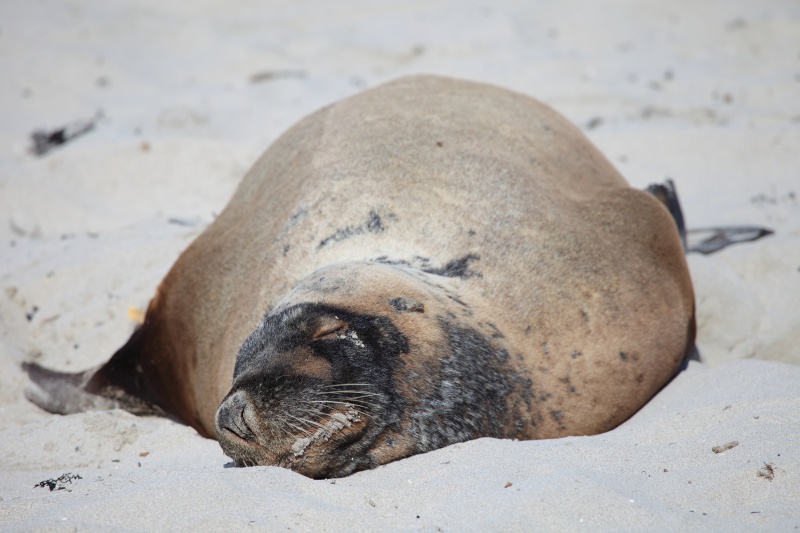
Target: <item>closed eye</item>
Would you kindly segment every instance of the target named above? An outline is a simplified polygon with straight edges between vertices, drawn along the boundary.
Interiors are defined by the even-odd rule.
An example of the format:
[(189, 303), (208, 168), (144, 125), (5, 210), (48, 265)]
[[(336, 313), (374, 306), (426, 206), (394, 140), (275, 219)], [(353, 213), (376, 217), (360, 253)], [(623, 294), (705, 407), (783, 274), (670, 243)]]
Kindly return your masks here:
[(337, 322), (333, 324), (328, 324), (322, 327), (318, 328), (316, 332), (311, 336), (311, 340), (315, 341), (318, 340), (330, 340), (338, 338), (341, 336), (346, 334), (348, 330), (348, 324), (341, 322)]

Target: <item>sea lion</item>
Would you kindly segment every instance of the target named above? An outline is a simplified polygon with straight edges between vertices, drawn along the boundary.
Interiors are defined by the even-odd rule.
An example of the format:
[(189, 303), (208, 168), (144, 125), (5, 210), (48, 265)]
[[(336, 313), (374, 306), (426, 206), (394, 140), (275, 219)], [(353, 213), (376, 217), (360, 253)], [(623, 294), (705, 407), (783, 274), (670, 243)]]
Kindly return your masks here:
[(677, 229), (665, 206), (651, 195), (633, 188), (576, 128), (546, 105), (524, 95), (488, 85), (429, 76), (401, 78), (329, 106), (305, 118), (278, 139), (253, 166), (220, 216), (187, 248), (158, 287), (143, 324), (105, 366), (69, 376), (28, 365), (34, 383), (27, 395), (45, 409), (61, 412), (114, 407), (173, 415), (219, 443), (238, 465), (281, 465), (311, 477), (342, 476), (414, 454), (479, 437), (535, 439), (594, 434), (612, 429), (632, 415), (674, 375), (694, 342), (694, 294)]

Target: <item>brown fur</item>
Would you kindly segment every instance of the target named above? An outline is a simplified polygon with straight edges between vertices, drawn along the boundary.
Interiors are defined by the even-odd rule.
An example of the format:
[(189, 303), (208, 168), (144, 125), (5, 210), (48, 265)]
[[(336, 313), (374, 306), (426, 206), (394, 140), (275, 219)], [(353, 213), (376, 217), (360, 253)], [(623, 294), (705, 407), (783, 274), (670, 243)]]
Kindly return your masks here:
[[(694, 304), (692, 287), (676, 227), (666, 209), (650, 195), (633, 189), (579, 131), (550, 108), (526, 96), (487, 85), (423, 76), (400, 79), (320, 110), (291, 128), (256, 162), (221, 215), (181, 256), (159, 287), (135, 344), (144, 376), (154, 391), (152, 401), (208, 436), (215, 436), (214, 413), (231, 388), (236, 352), (266, 314), (281, 303), (319, 302), (363, 313), (389, 315), (412, 346), (404, 358), (403, 376), (429, 373), (445, 348), (441, 330), (430, 320), (451, 314), (507, 352), (515, 372), (534, 384), (536, 428), (512, 435), (526, 439), (599, 433), (613, 428), (636, 411), (673, 376), (694, 340)], [(387, 294), (423, 301), (425, 311), (397, 313), (388, 303)], [(462, 277), (442, 277), (432, 273), (452, 260), (472, 256)], [(323, 293), (300, 281), (322, 268), (327, 278)], [(398, 377), (396, 385), (410, 399), (426, 384)], [(312, 373), (325, 374), (325, 365), (299, 353), (292, 355)], [(371, 451), (379, 464), (403, 455), (379, 444)], [(379, 258), (420, 267), (415, 270), (374, 263)], [(394, 435), (395, 446), (413, 448), (401, 431)], [(509, 409), (521, 408), (519, 396), (511, 398)]]

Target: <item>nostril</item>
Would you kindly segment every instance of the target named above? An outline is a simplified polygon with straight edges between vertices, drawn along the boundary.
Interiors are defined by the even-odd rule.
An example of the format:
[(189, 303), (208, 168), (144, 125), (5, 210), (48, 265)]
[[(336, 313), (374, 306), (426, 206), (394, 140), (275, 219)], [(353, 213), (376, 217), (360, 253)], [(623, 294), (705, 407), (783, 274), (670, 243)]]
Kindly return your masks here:
[[(245, 432), (248, 437), (254, 436), (254, 433), (247, 423), (246, 417), (245, 416), (246, 406), (241, 409), (239, 417), (239, 428), (243, 430), (244, 434)], [(246, 436), (242, 438), (247, 438)]]
[(227, 430), (241, 438), (246, 440), (250, 440), (254, 438), (255, 434), (246, 421), (246, 417), (247, 403), (243, 393), (241, 391), (226, 399), (217, 411), (216, 421), (218, 428)]

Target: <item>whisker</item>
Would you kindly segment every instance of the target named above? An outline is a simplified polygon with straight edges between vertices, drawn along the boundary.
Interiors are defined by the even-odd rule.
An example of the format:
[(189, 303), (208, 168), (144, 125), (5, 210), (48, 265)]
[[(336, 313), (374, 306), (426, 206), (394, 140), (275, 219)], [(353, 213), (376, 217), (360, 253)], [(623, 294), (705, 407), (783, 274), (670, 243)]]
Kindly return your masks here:
[(321, 386), (324, 388), (328, 388), (349, 387), (374, 387), (374, 385), (370, 383), (343, 383), (341, 384), (325, 384)]
[(334, 403), (350, 403), (354, 405), (363, 405), (373, 407), (377, 407), (381, 403), (378, 401), (374, 401), (370, 398), (352, 397), (345, 396), (339, 397), (333, 396), (335, 397), (328, 397), (315, 401), (331, 401)]
[[(370, 398), (370, 396), (359, 395), (355, 395), (353, 396), (347, 396), (343, 398), (347, 401), (363, 401), (366, 403), (371, 403), (367, 400), (364, 399), (366, 398)], [(377, 396), (380, 398), (384, 398), (384, 395), (380, 394), (378, 395), (371, 395), (372, 397)]]
[(330, 395), (335, 394), (349, 394), (347, 393), (358, 395), (353, 398), (359, 398), (373, 396), (383, 397), (384, 395), (381, 393), (375, 393), (356, 390), (341, 390), (337, 391), (320, 391), (316, 394)]
[(286, 418), (277, 414), (274, 416), (277, 420), (278, 424), (273, 424), (272, 426), (277, 428), (290, 438), (296, 437), (289, 431), (284, 427), (287, 423)]
[(296, 431), (301, 432), (310, 437), (311, 433), (305, 428), (296, 425), (292, 423), (287, 420), (284, 420), (285, 424), (295, 429)]
[(321, 428), (325, 427), (323, 425), (315, 421), (303, 418), (289, 414), (288, 416), (289, 416), (298, 421), (302, 423), (302, 422), (316, 426), (320, 428)]
[[(348, 408), (348, 412), (353, 412), (361, 416), (366, 416), (369, 411), (362, 408), (360, 409), (350, 404), (345, 404)], [(315, 411), (319, 416), (323, 417), (329, 414), (324, 412), (319, 411)]]
[(333, 401), (323, 400), (309, 400), (305, 403), (316, 403), (326, 405), (333, 405), (348, 404), (356, 407), (360, 407), (366, 409), (377, 407), (379, 405), (372, 403), (360, 401), (353, 401), (348, 399), (344, 399), (340, 401), (331, 400)]
[(378, 404), (371, 404), (367, 402), (359, 401), (351, 401), (347, 398), (339, 400), (303, 400), (304, 403), (318, 404), (329, 405), (336, 405), (344, 403), (356, 405), (357, 404), (371, 405), (373, 406)]
[(320, 409), (316, 408), (305, 408), (303, 412), (304, 417), (309, 415), (312, 416), (324, 417), (328, 415), (328, 413)]

